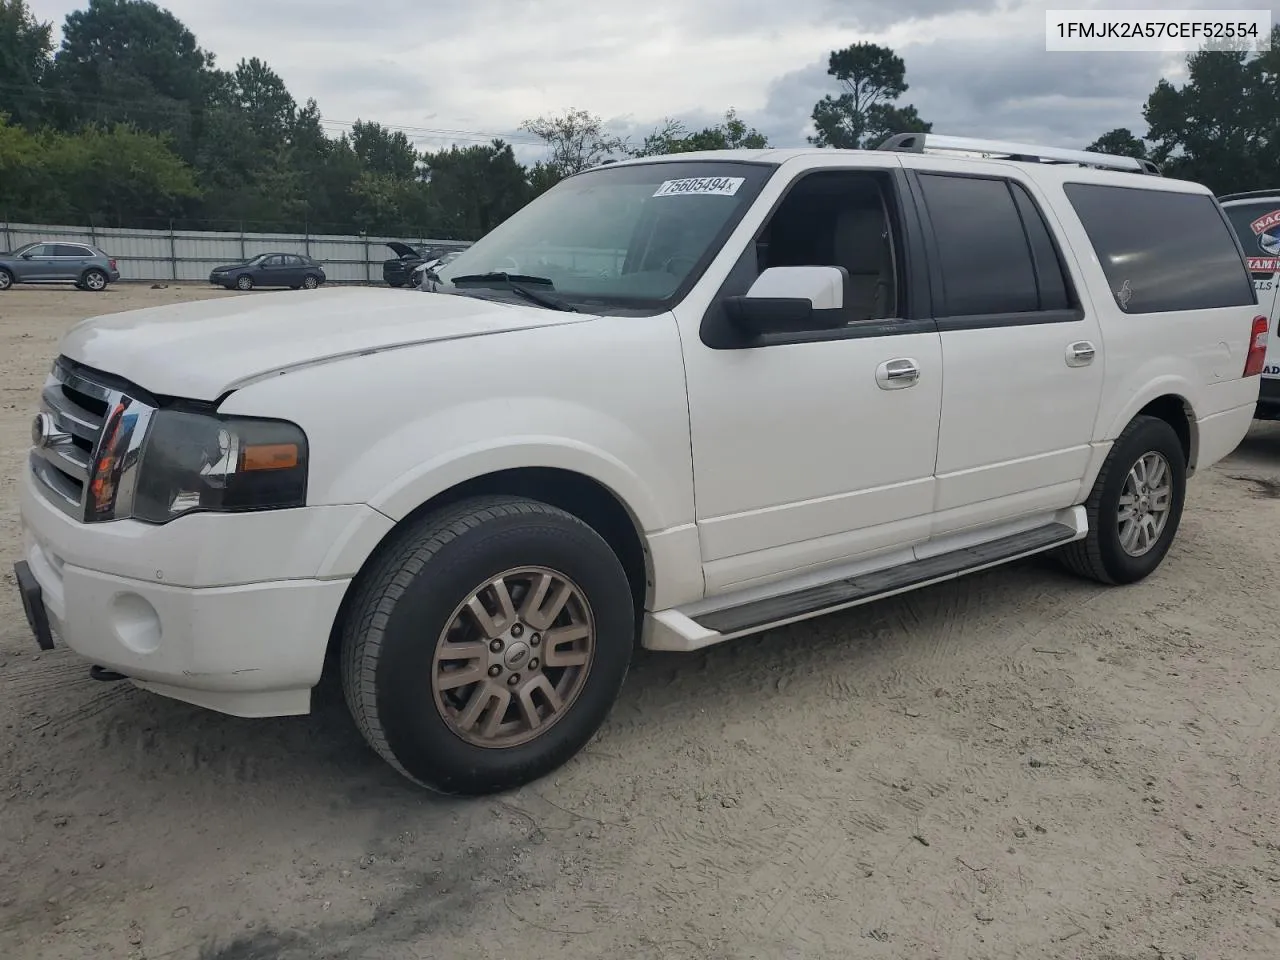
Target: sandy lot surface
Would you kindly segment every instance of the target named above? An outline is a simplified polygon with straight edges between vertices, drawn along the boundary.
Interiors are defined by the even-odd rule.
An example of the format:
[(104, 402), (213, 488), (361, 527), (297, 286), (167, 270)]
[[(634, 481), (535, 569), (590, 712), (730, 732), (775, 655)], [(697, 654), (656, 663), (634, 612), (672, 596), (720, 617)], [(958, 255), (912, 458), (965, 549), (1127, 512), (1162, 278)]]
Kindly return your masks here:
[(101, 295), (41, 289), (0, 294), (0, 751), (0, 958), (266, 960), (449, 958), (972, 958), (1280, 957), (1280, 742), (1276, 737), (1280, 660), (1275, 637), (1280, 505), (1280, 429), (1259, 425), (1230, 460), (1193, 482), (1179, 541), (1160, 572), (1139, 586), (1109, 590), (1072, 579), (1045, 562), (1025, 563), (694, 655), (642, 655), (602, 736), (555, 777), (498, 799), (447, 802), (416, 790), (367, 751), (330, 687), (312, 717), (262, 721), (232, 719), (89, 678), (85, 665), (64, 651), (39, 654), (28, 634), (9, 571), (20, 550), (15, 493), (35, 397), (61, 331), (85, 315), (217, 294), (201, 289), (118, 288)]

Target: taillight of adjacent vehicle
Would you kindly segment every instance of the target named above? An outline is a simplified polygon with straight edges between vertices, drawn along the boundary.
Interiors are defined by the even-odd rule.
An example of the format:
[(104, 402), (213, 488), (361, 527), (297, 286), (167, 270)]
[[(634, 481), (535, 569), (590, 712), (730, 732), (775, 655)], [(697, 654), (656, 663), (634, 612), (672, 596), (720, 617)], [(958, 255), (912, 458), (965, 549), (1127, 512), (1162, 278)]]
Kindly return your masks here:
[(113, 258), (109, 260), (109, 266), (112, 271), (117, 269), (117, 261)]
[(1242, 376), (1247, 377), (1261, 375), (1265, 362), (1269, 323), (1267, 317), (1260, 315), (1253, 319), (1252, 329)]

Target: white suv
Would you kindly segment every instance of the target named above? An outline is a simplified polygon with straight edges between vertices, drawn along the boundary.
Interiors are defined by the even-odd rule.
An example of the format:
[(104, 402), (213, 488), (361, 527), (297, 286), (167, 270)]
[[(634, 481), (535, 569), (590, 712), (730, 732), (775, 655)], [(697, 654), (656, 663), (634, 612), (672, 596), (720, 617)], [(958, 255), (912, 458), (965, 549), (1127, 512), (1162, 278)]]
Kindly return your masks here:
[(428, 295), (346, 288), (159, 307), (87, 321), (67, 333), (45, 389), (21, 490), (26, 554), (15, 572), (40, 645), (59, 639), (93, 665), (93, 673), (241, 717), (306, 713), (329, 654), (367, 742), (407, 777), (442, 792), (472, 794), (516, 787), (570, 759), (603, 724), (637, 645), (684, 652), (1051, 550), (1076, 572), (1111, 585), (1137, 582), (1161, 564), (1179, 526), (1187, 477), (1230, 453), (1251, 426), (1267, 336), (1240, 247), (1217, 200), (1203, 186), (1165, 179), (1124, 158), (907, 134), (874, 151), (773, 150), (691, 154), (610, 164), (564, 180), (439, 270)]
[[(1280, 188), (1222, 196), (1219, 200), (1234, 227), (1247, 256), (1247, 260), (1262, 315), (1269, 317), (1270, 331), (1280, 333)], [(1276, 340), (1268, 340), (1268, 353), (1263, 369), (1256, 415), (1258, 419), (1280, 420), (1280, 346), (1280, 334)]]

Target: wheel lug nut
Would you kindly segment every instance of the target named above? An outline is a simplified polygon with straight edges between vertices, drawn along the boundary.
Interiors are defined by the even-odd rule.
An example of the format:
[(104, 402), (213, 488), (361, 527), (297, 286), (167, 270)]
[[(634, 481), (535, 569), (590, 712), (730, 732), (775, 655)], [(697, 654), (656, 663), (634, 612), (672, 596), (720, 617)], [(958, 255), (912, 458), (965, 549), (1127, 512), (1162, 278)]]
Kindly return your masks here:
[(520, 680), (520, 674), (512, 674), (508, 679), (508, 684), (513, 686), (517, 684)]
[(489, 676), (494, 677), (498, 676), (501, 672), (502, 669), (499, 665), (495, 664), (489, 667), (488, 672)]
[(531, 645), (536, 647), (540, 644), (541, 640), (541, 635), (535, 632), (531, 635), (530, 640)]
[(491, 642), (490, 647), (491, 651), (496, 653), (502, 651), (504, 647), (503, 641), (499, 639), (496, 639)]
[(529, 664), (529, 670), (536, 670), (539, 666), (539, 661), (537, 658), (533, 658)]
[(520, 637), (523, 633), (524, 628), (521, 624), (517, 623), (511, 627), (511, 635), (516, 638)]

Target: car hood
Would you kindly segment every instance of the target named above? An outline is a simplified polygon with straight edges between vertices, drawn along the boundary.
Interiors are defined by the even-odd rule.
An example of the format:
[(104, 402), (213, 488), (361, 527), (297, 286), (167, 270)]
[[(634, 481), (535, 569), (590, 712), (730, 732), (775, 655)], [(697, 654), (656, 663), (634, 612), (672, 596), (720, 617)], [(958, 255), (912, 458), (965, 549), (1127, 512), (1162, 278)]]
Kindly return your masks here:
[(128, 380), (156, 394), (208, 401), (263, 377), (375, 351), (589, 320), (589, 316), (447, 294), (406, 297), (399, 291), (351, 286), (298, 293), (288, 292), (219, 298), (125, 312), (85, 320), (68, 331), (59, 347), (62, 356)]
[(248, 265), (248, 261), (241, 261), (243, 262), (219, 265), (212, 268), (210, 272), (225, 272), (237, 269)]

